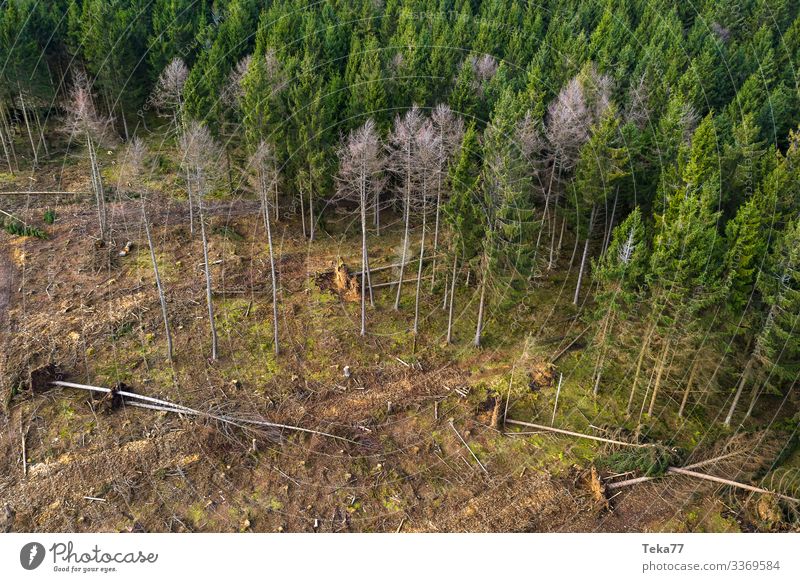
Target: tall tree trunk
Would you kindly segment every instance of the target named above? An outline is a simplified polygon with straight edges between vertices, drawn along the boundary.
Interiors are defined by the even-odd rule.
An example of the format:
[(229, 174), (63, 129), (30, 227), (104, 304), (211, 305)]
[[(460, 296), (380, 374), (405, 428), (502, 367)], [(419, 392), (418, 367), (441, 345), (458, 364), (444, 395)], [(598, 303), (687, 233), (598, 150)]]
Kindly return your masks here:
[(594, 221), (596, 210), (596, 205), (593, 205), (592, 208), (583, 252), (573, 301), (573, 304), (577, 306), (578, 304), (582, 281), (591, 238)]
[(277, 278), (269, 213), (269, 206), (268, 202), (269, 196), (269, 187), (265, 184), (262, 176), (260, 176), (262, 193), (262, 198), (264, 207), (263, 211), (263, 215), (267, 237), (270, 266), (272, 290), (273, 330), (274, 351), (276, 356), (280, 355), (278, 325)]
[(34, 141), (26, 106), (24, 96), (20, 89), (19, 96), (20, 102), (27, 134), (28, 135), (34, 162), (34, 167), (38, 167), (38, 149)]
[(599, 387), (602, 375), (607, 348), (607, 338), (612, 322), (612, 312), (609, 312), (604, 319), (600, 339), (600, 353), (595, 368), (595, 379), (593, 389), (593, 394), (596, 396), (599, 392)]
[(125, 137), (125, 141), (128, 142), (130, 139), (130, 137), (127, 123), (124, 110), (121, 103), (119, 105), (120, 114), (123, 124), (123, 129)]
[(275, 212), (274, 214), (276, 223), (280, 221), (278, 204), (279, 202), (279, 194), (277, 181), (276, 179), (274, 186), (274, 204)]
[(227, 176), (229, 192), (232, 196), (234, 190), (233, 185), (232, 163), (231, 162), (229, 150), (227, 146), (223, 146), (224, 152), (225, 152)]
[(450, 294), (449, 305), (448, 320), (446, 342), (448, 344), (452, 343), (452, 329), (454, 310), (455, 289), (456, 285), (457, 273), (458, 253), (454, 253), (453, 263), (453, 267), (450, 285)]
[(315, 221), (313, 203), (313, 197), (310, 189), (309, 192), (309, 202), (308, 200), (309, 208), (309, 241), (313, 242), (315, 239)]
[(96, 206), (98, 210), (98, 218), (100, 221), (100, 202), (98, 196), (98, 191), (99, 191), (95, 169), (94, 156), (90, 139), (87, 135), (87, 149), (89, 157), (90, 167), (90, 184), (91, 190), (95, 197)]
[(550, 173), (550, 177), (547, 191), (545, 195), (545, 204), (535, 246), (533, 251), (537, 254), (539, 248), (542, 235), (544, 228), (545, 221), (549, 219), (548, 211), (550, 204), (550, 200), (554, 178), (557, 166), (557, 158), (555, 158)]
[(186, 181), (187, 185), (187, 192), (189, 212), (190, 228), (190, 235), (193, 239), (194, 235), (194, 203), (192, 189), (192, 184), (191, 179), (187, 171)]
[[(38, 111), (34, 110), (34, 118), (36, 122), (36, 125), (39, 136), (39, 143), (41, 143), (44, 149), (46, 159), (49, 158), (49, 151), (45, 137), (43, 129), (43, 125), (41, 123)], [(38, 143), (37, 146), (38, 149)]]
[(615, 214), (618, 200), (619, 188), (617, 188), (613, 205), (612, 210), (611, 218), (606, 230), (602, 252), (604, 256), (606, 252), (610, 243), (611, 234), (612, 234), (614, 226)]
[[(557, 191), (551, 210), (552, 218), (550, 221), (551, 241), (549, 252), (548, 270), (552, 270), (555, 266), (555, 222), (557, 217), (556, 213), (558, 205), (558, 200), (559, 196)], [(552, 186), (552, 174), (551, 176), (551, 182), (548, 188), (548, 194), (547, 198), (549, 199)], [(561, 168), (559, 165), (559, 179), (561, 172)], [(560, 248), (560, 238), (559, 240), (559, 250)], [(546, 207), (547, 205), (547, 199), (546, 201)], [(563, 234), (563, 228), (562, 230), (562, 236)]]
[(395, 310), (399, 310), (404, 273), (407, 256), (409, 232), (410, 214), (410, 192), (407, 192), (405, 200), (405, 221), (403, 243), (401, 264), (394, 307)]
[(562, 248), (562, 243), (566, 225), (566, 216), (562, 217), (561, 226), (559, 237), (556, 249), (556, 256), (559, 256)]
[(361, 325), (360, 336), (366, 336), (366, 295), (368, 271), (367, 246), (367, 224), (366, 207), (367, 203), (366, 198), (366, 176), (362, 173), (360, 184), (360, 211), (362, 238), (362, 262), (361, 285)]
[(144, 195), (141, 199), (142, 203), (142, 217), (144, 224), (156, 285), (159, 297), (167, 344), (167, 356), (169, 361), (173, 362), (173, 345), (169, 322), (165, 295), (161, 280), (148, 218), (146, 212), (145, 199)]
[(309, 167), (309, 182), (308, 186), (309, 194), (309, 240), (313, 242), (315, 239), (315, 220), (313, 204), (314, 199), (313, 194), (313, 186), (311, 180), (311, 170)]
[[(548, 265), (547, 270), (553, 270), (555, 266), (557, 254), (556, 251), (556, 236), (557, 212), (559, 197), (557, 193), (551, 210), (552, 217), (550, 221), (551, 225), (551, 235)], [(563, 221), (562, 223), (561, 236), (563, 236)], [(560, 239), (559, 237), (559, 247), (560, 245)]]
[(605, 352), (602, 352), (599, 358), (598, 362), (596, 366), (595, 377), (593, 387), (593, 395), (597, 396), (599, 392), (599, 386), (601, 381), (604, 363), (605, 356)]
[(576, 223), (575, 241), (569, 264), (569, 269), (571, 270), (574, 264), (577, 255), (577, 251), (579, 246), (580, 239), (577, 228), (578, 224)]
[(481, 290), (478, 311), (478, 316), (475, 335), (473, 343), (475, 347), (481, 347), (483, 325), (485, 304), (485, 299), (487, 283), (487, 272), (486, 274), (487, 266), (486, 264), (487, 260), (484, 255), (481, 277)]
[(365, 259), (366, 267), (366, 273), (367, 277), (366, 281), (370, 299), (370, 307), (375, 307), (374, 298), (374, 293), (372, 284), (371, 279), (371, 271), (369, 257), (368, 252)]
[(215, 323), (212, 296), (212, 283), (208, 253), (208, 245), (206, 233), (202, 199), (201, 197), (198, 204), (199, 212), (199, 220), (201, 228), (201, 233), (203, 250), (206, 285), (206, 290), (208, 313), (210, 324), (212, 343), (212, 360), (216, 361), (218, 358), (218, 341)]
[(299, 193), (300, 203), (301, 209), (300, 209), (302, 229), (303, 238), (307, 238), (306, 218), (305, 214), (305, 210), (304, 195), (301, 188)]
[(740, 379), (735, 395), (724, 421), (724, 426), (730, 426), (733, 414), (738, 403), (745, 386), (749, 380), (750, 375), (752, 368), (753, 360), (752, 355), (748, 361)]
[[(438, 247), (439, 230), (442, 187), (442, 168), (437, 173), (437, 190), (435, 214), (434, 237), (432, 255), (432, 264), (431, 291), (435, 285), (436, 263)], [(443, 154), (441, 150), (443, 147), (440, 141), (440, 159)]]
[(422, 276), (425, 244), (426, 224), (426, 210), (423, 206), (422, 231), (420, 242), (419, 262), (418, 269), (418, 275), (416, 283), (415, 300), (415, 311), (413, 327), (414, 342), (414, 346), (416, 346), (416, 338), (418, 334), (419, 326), (419, 305)]
[(374, 224), (376, 231), (376, 236), (380, 237), (381, 231), (380, 205), (380, 192), (376, 192), (375, 197), (374, 220)]
[(97, 152), (93, 144), (94, 171), (95, 171), (98, 187), (98, 196), (100, 203), (101, 211), (102, 229), (105, 237), (108, 230), (108, 215), (106, 205), (104, 185), (100, 168), (97, 156)]
[(655, 329), (655, 323), (652, 323), (646, 335), (638, 356), (634, 377), (631, 387), (631, 391), (629, 397), (626, 409), (626, 415), (630, 415), (631, 409), (635, 394), (644, 359), (647, 349), (648, 349), (651, 336)]
[(112, 125), (112, 129), (117, 130), (113, 127), (113, 123), (115, 120), (115, 111), (110, 102), (108, 95), (106, 91), (101, 92), (105, 106), (105, 110), (108, 114), (109, 119), (105, 126)]
[(96, 152), (91, 138), (87, 133), (87, 146), (89, 151), (91, 179), (97, 203), (100, 235), (101, 240), (105, 240), (107, 232), (107, 217), (105, 203), (105, 198), (102, 180), (97, 160)]
[[(0, 123), (0, 144), (2, 144), (3, 151), (6, 161), (9, 172), (12, 176), (15, 174), (14, 169), (12, 165), (12, 160), (11, 153), (8, 147), (6, 140), (5, 132), (4, 123)], [(1, 109), (0, 111), (0, 115), (4, 115)]]
[(684, 391), (678, 413), (678, 418), (683, 418), (683, 416), (690, 392), (693, 385), (696, 372), (699, 367), (699, 357), (695, 356)]
[(669, 351), (670, 340), (666, 340), (664, 348), (658, 365), (654, 387), (648, 409), (648, 416), (652, 416), (656, 400), (659, 392), (664, 370), (666, 367), (666, 362)]
[(751, 398), (750, 403), (746, 412), (742, 419), (742, 423), (750, 417), (752, 413), (759, 398), (763, 391), (763, 386), (758, 383), (754, 383), (753, 386)]
[(544, 231), (544, 225), (548, 218), (548, 211), (550, 200), (549, 192), (545, 199), (545, 205), (543, 210), (542, 217), (539, 230), (534, 248), (534, 262), (538, 253), (540, 246), (542, 235)]
[(14, 165), (17, 172), (19, 169), (19, 164), (14, 146), (13, 138), (13, 132), (9, 121), (7, 105), (4, 101), (0, 101), (0, 119), (2, 123), (6, 137), (7, 135), (9, 149), (14, 162)]

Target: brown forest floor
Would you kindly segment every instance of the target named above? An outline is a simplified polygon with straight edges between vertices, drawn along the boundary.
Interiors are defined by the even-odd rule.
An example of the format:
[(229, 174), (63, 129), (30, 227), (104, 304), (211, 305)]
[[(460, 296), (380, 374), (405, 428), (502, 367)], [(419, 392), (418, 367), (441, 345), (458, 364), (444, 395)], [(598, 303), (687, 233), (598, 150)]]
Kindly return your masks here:
[[(0, 528), (9, 531), (561, 531), (732, 531), (755, 528), (755, 521), (709, 484), (673, 478), (628, 489), (612, 500), (610, 509), (595, 501), (586, 482), (591, 459), (606, 449), (549, 434), (506, 436), (489, 426), (495, 396), (512, 380), (518, 416), (540, 407), (548, 410), (554, 388), (546, 357), (522, 349), (524, 334), (506, 327), (488, 336), (489, 349), (470, 350), (474, 281), (458, 293), (457, 346), (444, 347), (441, 297), (425, 282), (422, 331), (416, 352), (412, 354), (413, 284), (406, 286), (401, 312), (391, 310), (394, 288), (376, 292), (377, 307), (369, 311), (369, 336), (358, 337), (358, 303), (344, 300), (314, 275), (330, 270), (340, 256), (350, 266), (358, 266), (357, 243), (342, 234), (350, 219), (333, 213), (314, 244), (302, 239), (297, 218), (282, 220), (275, 228), (279, 259), (282, 356), (273, 356), (268, 259), (256, 204), (244, 201), (213, 205), (210, 229), (212, 270), (221, 359), (211, 363), (199, 237), (190, 237), (182, 203), (173, 203), (154, 216), (154, 235), (168, 299), (177, 359), (172, 367), (166, 361), (160, 312), (136, 201), (111, 205), (113, 233), (107, 246), (94, 244), (95, 214), (87, 204), (61, 205), (47, 240), (15, 237), (0, 231), (0, 382), (8, 408), (0, 417)], [(40, 385), (31, 391), (29, 371), (53, 363), (72, 381), (108, 386), (122, 381), (138, 392), (200, 409), (260, 417), (347, 436), (353, 443), (293, 433), (242, 431), (191, 418), (128, 407), (111, 410), (83, 392)], [(397, 261), (398, 234), (390, 228), (388, 234), (371, 240), (372, 268)], [(554, 285), (551, 313), (570, 300)], [(454, 433), (450, 420), (486, 468), (485, 473)], [(135, 242), (130, 256), (116, 256), (127, 240)], [(23, 475), (22, 442), (26, 447), (27, 475)], [(343, 377), (343, 366), (350, 366), (352, 378)], [(545, 378), (535, 387), (524, 379)], [(25, 214), (33, 221), (41, 209)]]

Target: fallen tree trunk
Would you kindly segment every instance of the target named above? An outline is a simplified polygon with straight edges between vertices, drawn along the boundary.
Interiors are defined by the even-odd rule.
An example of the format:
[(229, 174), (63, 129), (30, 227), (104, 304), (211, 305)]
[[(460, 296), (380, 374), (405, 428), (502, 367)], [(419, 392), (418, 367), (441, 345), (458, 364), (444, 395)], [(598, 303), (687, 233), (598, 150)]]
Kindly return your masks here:
[[(384, 271), (390, 269), (399, 268), (401, 265), (401, 263), (395, 263), (393, 264), (375, 267), (369, 269), (369, 273), (374, 273)], [(428, 262), (433, 259), (444, 255), (440, 254), (439, 255), (428, 257), (427, 255), (423, 260), (423, 262)], [(419, 257), (408, 260), (405, 264), (405, 266), (418, 262)], [(361, 276), (361, 270), (353, 273), (354, 276)]]
[[(375, 284), (371, 285), (373, 289), (397, 285), (399, 281), (392, 281), (388, 282)], [(419, 278), (414, 278), (410, 279), (405, 279), (401, 282), (405, 283), (416, 282)], [(432, 275), (428, 275), (421, 278), (420, 280), (430, 279)]]
[[(759, 493), (772, 495), (778, 498), (795, 503), (800, 503), (800, 499), (795, 498), (754, 486), (710, 475), (696, 472), (691, 469), (699, 468), (741, 454), (741, 451), (737, 451), (692, 464), (682, 468), (674, 467), (668, 467), (665, 473), (676, 475), (683, 475), (693, 477)], [(659, 477), (646, 476), (613, 483), (606, 484), (606, 489), (611, 490), (633, 485), (654, 480)]]
[[(685, 469), (694, 469), (709, 465), (717, 462), (740, 454), (745, 454), (741, 451), (736, 451), (702, 461), (683, 467)], [(655, 476), (645, 476), (607, 484), (607, 489), (615, 489), (657, 479)]]
[[(163, 400), (125, 391), (117, 390), (116, 394), (125, 398), (131, 398), (145, 402), (126, 402), (135, 406), (176, 413), (203, 417), (244, 428), (248, 425), (282, 429), (318, 435), (352, 443), (356, 442), (347, 438), (311, 429), (263, 420), (240, 418), (228, 416), (223, 416), (197, 410)], [(109, 393), (113, 391), (108, 388), (61, 381), (52, 381), (51, 385), (73, 388), (102, 393)]]
[[(758, 493), (772, 495), (779, 499), (794, 503), (800, 503), (800, 499), (798, 499), (762, 488), (690, 470), (690, 468), (696, 468), (733, 456), (739, 453), (731, 453), (719, 457), (696, 463), (685, 468), (670, 467), (666, 468), (666, 473), (684, 475)], [(519, 425), (576, 437), (625, 446), (641, 447), (654, 446), (650, 444), (629, 443), (561, 429), (526, 422), (507, 419), (505, 423)], [(607, 485), (608, 490), (644, 482), (654, 479), (656, 477), (641, 477)]]
[(89, 191), (0, 191), (0, 195), (66, 195), (89, 194)]
[(800, 503), (800, 499), (798, 499), (762, 488), (730, 480), (685, 469), (673, 467), (669, 467), (667, 470), (668, 473), (684, 475), (718, 483), (746, 490), (753, 492), (772, 495), (777, 498), (794, 503)]
[(466, 448), (483, 471), (488, 475), (489, 473), (485, 466), (481, 462), (474, 452), (469, 446), (455, 427), (452, 419), (450, 419), (449, 423), (452, 429), (455, 433), (461, 442)]
[(637, 447), (641, 448), (655, 446), (651, 444), (632, 443), (605, 438), (552, 427), (548, 426), (531, 423), (509, 419), (505, 421), (508, 424), (523, 426), (566, 435), (575, 437), (624, 446)]
[(25, 221), (10, 213), (4, 210), (0, 209), (0, 213), (23, 225), (25, 227), (31, 227), (31, 225)]

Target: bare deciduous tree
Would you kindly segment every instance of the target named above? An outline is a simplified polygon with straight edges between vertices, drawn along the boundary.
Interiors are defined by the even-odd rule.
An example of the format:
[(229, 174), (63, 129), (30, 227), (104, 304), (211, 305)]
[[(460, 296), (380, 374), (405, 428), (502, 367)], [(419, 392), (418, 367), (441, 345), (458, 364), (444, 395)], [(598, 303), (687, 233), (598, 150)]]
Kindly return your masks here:
[(628, 98), (624, 113), (625, 120), (634, 124), (640, 129), (643, 129), (648, 123), (653, 122), (650, 101), (650, 91), (645, 72), (643, 73), (636, 82), (631, 85), (628, 91)]
[(203, 202), (205, 198), (212, 190), (213, 185), (218, 176), (216, 169), (219, 162), (220, 154), (219, 147), (206, 127), (195, 121), (191, 121), (187, 126), (181, 138), (181, 149), (183, 153), (183, 163), (189, 182), (190, 191), (194, 191), (197, 196), (197, 202), (203, 250), (203, 260), (205, 275), (208, 313), (211, 331), (212, 345), (212, 360), (218, 360), (218, 342), (214, 316), (212, 296), (212, 284), (210, 268)]
[(402, 246), (400, 268), (394, 309), (399, 310), (403, 279), (407, 258), (409, 239), (410, 222), (412, 211), (412, 205), (415, 193), (416, 153), (417, 135), (424, 123), (424, 118), (415, 104), (403, 117), (398, 115), (395, 120), (394, 127), (389, 137), (390, 152), (389, 156), (390, 170), (399, 177), (399, 195), (402, 203), (404, 216), (404, 233)]
[(13, 132), (9, 120), (9, 114), (7, 105), (5, 99), (0, 99), (0, 142), (2, 145), (4, 154), (10, 174), (14, 175), (15, 167), (18, 171), (18, 162), (13, 140)]
[(180, 133), (182, 125), (183, 91), (189, 72), (187, 67), (181, 58), (177, 57), (168, 63), (160, 75), (150, 98), (150, 103), (157, 108), (166, 112), (171, 116), (175, 131)]
[[(588, 66), (566, 84), (548, 107), (545, 134), (549, 146), (547, 186), (545, 190), (545, 205), (542, 217), (549, 220), (551, 237), (549, 269), (554, 268), (555, 242), (555, 209), (558, 204), (558, 186), (574, 167), (577, 162), (580, 149), (589, 138), (591, 127), (599, 121), (611, 104), (612, 82), (611, 77), (599, 73), (594, 66)], [(555, 199), (552, 198), (555, 188)]]
[(440, 138), (431, 121), (426, 121), (420, 128), (415, 137), (416, 162), (415, 167), (415, 180), (419, 185), (413, 202), (422, 216), (419, 257), (415, 296), (415, 310), (413, 327), (414, 343), (414, 350), (416, 347), (419, 325), (420, 295), (425, 249), (425, 240), (429, 202), (437, 193), (430, 188), (437, 178), (439, 165), (440, 147)]
[(155, 281), (159, 298), (167, 343), (167, 355), (169, 362), (173, 361), (173, 343), (170, 328), (165, 294), (160, 274), (147, 212), (147, 206), (149, 198), (147, 188), (142, 176), (146, 162), (147, 154), (147, 148), (140, 138), (134, 137), (129, 144), (126, 150), (120, 180), (131, 188), (138, 190), (140, 197), (142, 218), (148, 245)]
[(252, 55), (248, 55), (239, 60), (239, 61), (229, 75), (226, 84), (222, 90), (221, 99), (227, 106), (235, 109), (239, 107), (244, 93), (244, 87), (243, 83), (252, 62)]
[(31, 121), (27, 105), (26, 107), (25, 93), (18, 83), (18, 95), (23, 119), (27, 135), (31, 146), (31, 150), (33, 157), (34, 168), (38, 166), (39, 161), (38, 154), (38, 145), (34, 140), (33, 133), (31, 129)]
[(570, 80), (548, 107), (546, 133), (555, 164), (560, 164), (561, 168), (566, 168), (576, 160), (579, 148), (588, 138), (591, 125), (591, 115), (585, 98), (583, 85), (580, 78), (576, 76)]
[(470, 57), (470, 61), (474, 74), (475, 83), (474, 88), (478, 95), (482, 96), (485, 89), (489, 82), (495, 75), (498, 68), (498, 64), (495, 58), (487, 53), (479, 56), (474, 55)]
[(340, 168), (337, 180), (337, 198), (357, 203), (360, 216), (362, 241), (361, 284), (361, 335), (366, 335), (366, 300), (369, 263), (367, 244), (367, 214), (370, 206), (377, 198), (376, 194), (384, 185), (383, 173), (385, 162), (382, 152), (381, 142), (373, 120), (369, 118), (364, 125), (350, 133), (346, 141), (339, 149)]
[(84, 138), (86, 142), (90, 165), (90, 174), (92, 190), (95, 196), (98, 213), (100, 238), (105, 239), (107, 232), (107, 214), (105, 202), (105, 194), (97, 154), (97, 146), (112, 139), (108, 130), (111, 120), (100, 115), (97, 110), (92, 95), (89, 80), (81, 70), (74, 73), (74, 81), (65, 104), (66, 116), (64, 121), (63, 130), (73, 138)]
[(278, 165), (274, 151), (269, 144), (262, 140), (250, 160), (250, 168), (253, 173), (251, 180), (255, 189), (258, 193), (262, 203), (262, 213), (266, 230), (270, 263), (273, 307), (273, 323), (274, 349), (276, 356), (280, 353), (279, 345), (277, 291), (277, 280), (270, 220), (270, 195), (273, 188), (277, 188), (278, 178)]
[(275, 92), (279, 92), (286, 88), (288, 80), (280, 61), (274, 48), (269, 48), (264, 57), (265, 65), (267, 74), (270, 80), (270, 84)]

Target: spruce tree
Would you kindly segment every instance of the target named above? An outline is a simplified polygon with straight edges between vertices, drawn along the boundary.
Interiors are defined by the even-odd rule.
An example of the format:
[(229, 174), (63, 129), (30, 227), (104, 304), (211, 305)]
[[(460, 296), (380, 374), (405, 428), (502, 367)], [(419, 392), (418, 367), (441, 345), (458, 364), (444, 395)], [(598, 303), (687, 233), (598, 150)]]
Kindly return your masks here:
[[(352, 78), (348, 80), (349, 97), (348, 108), (349, 123), (351, 127), (362, 124), (365, 117), (374, 119), (380, 131), (385, 128), (387, 118), (387, 99), (384, 87), (384, 77), (381, 58), (382, 52), (377, 39), (370, 34), (362, 43), (355, 45), (349, 57), (358, 63), (351, 74)], [(351, 69), (348, 63), (348, 71)]]
[(742, 422), (751, 415), (760, 396), (766, 391), (777, 392), (783, 388), (793, 389), (800, 371), (800, 336), (797, 331), (800, 324), (800, 220), (794, 220), (788, 224), (770, 259), (769, 267), (758, 282), (767, 308), (766, 316), (749, 358), (740, 378), (724, 423), (730, 425), (740, 399), (745, 388), (752, 383), (752, 392), (749, 405)]
[[(576, 168), (574, 188), (577, 195), (578, 213), (585, 217), (588, 210), (588, 220), (579, 224), (585, 240), (583, 254), (580, 264), (573, 303), (578, 306), (581, 286), (593, 231), (599, 209), (604, 206), (607, 199), (619, 180), (626, 175), (625, 166), (627, 160), (624, 149), (620, 147), (618, 125), (615, 109), (611, 107), (605, 112), (603, 117), (593, 130), (590, 138), (581, 149)], [(583, 231), (583, 224), (587, 225)]]
[(669, 195), (664, 213), (656, 217), (656, 227), (648, 277), (648, 284), (652, 291), (649, 321), (637, 362), (628, 407), (629, 412), (637, 387), (645, 354), (651, 347), (656, 346), (654, 381), (647, 413), (652, 415), (661, 388), (669, 374), (668, 362), (678, 363), (672, 358), (672, 352), (676, 347), (697, 339), (701, 313), (721, 298), (723, 291), (720, 256), (722, 248), (718, 227), (719, 174), (713, 161), (702, 157), (703, 152), (715, 151), (713, 119), (709, 116), (695, 132), (691, 147), (683, 157), (688, 160), (683, 169), (681, 183), (677, 184)]
[(593, 393), (598, 395), (602, 377), (606, 369), (609, 353), (613, 354), (623, 347), (615, 332), (620, 319), (634, 319), (634, 311), (636, 303), (640, 299), (645, 276), (647, 274), (649, 253), (641, 211), (637, 206), (620, 225), (614, 229), (611, 241), (606, 253), (593, 263), (593, 277), (599, 288), (594, 298), (596, 307), (589, 313), (588, 317), (595, 330), (595, 335), (589, 350), (596, 355), (593, 377)]
[(474, 268), (476, 259), (481, 251), (482, 242), (486, 229), (483, 208), (481, 178), (482, 153), (475, 124), (473, 121), (466, 130), (461, 146), (458, 160), (451, 169), (449, 179), (451, 191), (451, 196), (444, 208), (446, 220), (452, 230), (450, 251), (453, 266), (450, 281), (448, 316), (448, 324), (446, 338), (447, 343), (451, 343), (455, 300), (456, 279), (462, 264), (467, 264), (469, 268)]

